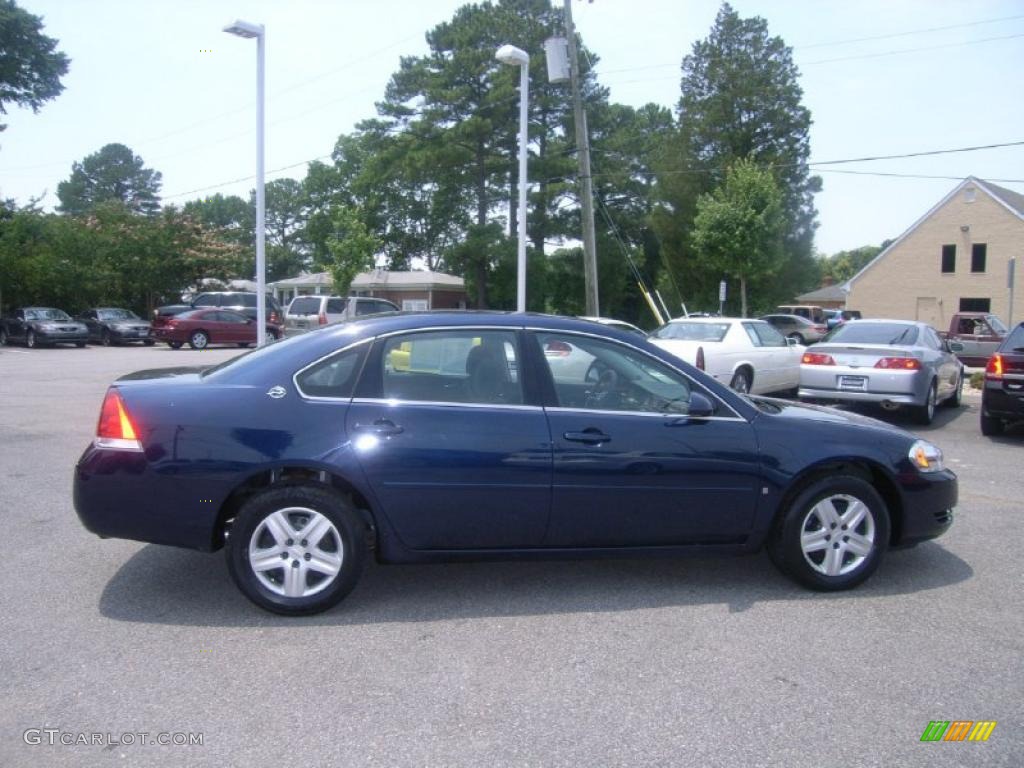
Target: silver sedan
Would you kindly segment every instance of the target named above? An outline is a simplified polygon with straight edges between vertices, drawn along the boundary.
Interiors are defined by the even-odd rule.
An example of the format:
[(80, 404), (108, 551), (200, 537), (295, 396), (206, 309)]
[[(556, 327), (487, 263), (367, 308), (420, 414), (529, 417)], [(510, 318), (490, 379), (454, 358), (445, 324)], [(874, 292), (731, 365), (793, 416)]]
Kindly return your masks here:
[(944, 402), (954, 407), (960, 404), (964, 372), (963, 366), (931, 326), (919, 322), (896, 320), (862, 320), (837, 327), (819, 343), (806, 350), (801, 361), (799, 398), (806, 399), (860, 403), (877, 403), (890, 410), (905, 407), (911, 408), (920, 424), (931, 424), (936, 405)]

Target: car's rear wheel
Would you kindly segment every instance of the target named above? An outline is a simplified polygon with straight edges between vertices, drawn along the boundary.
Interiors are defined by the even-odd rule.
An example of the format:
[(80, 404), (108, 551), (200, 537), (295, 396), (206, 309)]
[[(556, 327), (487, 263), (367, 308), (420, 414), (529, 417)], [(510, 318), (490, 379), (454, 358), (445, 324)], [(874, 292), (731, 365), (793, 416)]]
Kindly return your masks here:
[(109, 330), (104, 329), (101, 336), (101, 344), (104, 346), (110, 346), (113, 342), (111, 335)]
[(751, 374), (746, 368), (742, 368), (735, 372), (730, 384), (730, 387), (735, 391), (741, 393), (749, 393), (752, 379)]
[(963, 371), (959, 373), (956, 387), (953, 394), (943, 403), (946, 406), (952, 408), (956, 408), (960, 407), (962, 401), (963, 381)]
[(8, 335), (6, 329), (0, 327), (0, 346), (6, 346), (8, 339)]
[(26, 339), (26, 346), (29, 348), (34, 348), (37, 346), (37, 342), (35, 332), (29, 329)]
[(80, 342), (75, 342), (77, 348), (83, 348), (87, 345), (85, 341), (78, 341)]
[(246, 348), (250, 346), (250, 342), (238, 342), (237, 345), (240, 348)]
[(982, 410), (980, 418), (980, 425), (981, 431), (984, 436), (997, 436), (1003, 434), (1006, 425), (1002, 419), (988, 415)]
[(936, 384), (933, 380), (931, 383), (923, 405), (915, 407), (915, 415), (918, 423), (924, 425), (929, 425), (933, 422), (936, 406), (936, 401), (937, 391)]
[(144, 339), (143, 342), (145, 346), (153, 346), (156, 342), (152, 339)]
[(227, 548), (228, 567), (232, 577), (243, 594), (258, 606), (272, 612), (289, 615), (303, 615), (321, 612), (335, 605), (351, 591), (361, 574), (366, 550), (365, 524), (346, 499), (331, 489), (309, 485), (295, 485), (270, 489), (252, 498), (243, 505), (232, 526)]
[(815, 590), (834, 591), (855, 587), (869, 577), (877, 567), (888, 545), (890, 526), (888, 511), (883, 500), (869, 483), (857, 476), (841, 474), (818, 479), (803, 489), (782, 513), (766, 547), (772, 560), (781, 571), (803, 585)]
[(209, 337), (207, 333), (203, 331), (196, 331), (191, 334), (188, 342), (191, 348), (199, 350), (205, 349), (209, 344)]
[(178, 350), (183, 346), (183, 342), (179, 341), (167, 341), (168, 346), (172, 349)]

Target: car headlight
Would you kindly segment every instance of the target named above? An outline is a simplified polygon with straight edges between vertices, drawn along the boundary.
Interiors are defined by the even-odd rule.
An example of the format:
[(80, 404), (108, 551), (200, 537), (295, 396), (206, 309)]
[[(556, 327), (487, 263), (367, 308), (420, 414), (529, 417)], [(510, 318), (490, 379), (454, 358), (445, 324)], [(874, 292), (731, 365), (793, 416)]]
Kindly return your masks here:
[(942, 451), (936, 446), (924, 440), (917, 440), (912, 445), (908, 455), (911, 462), (920, 472), (927, 473), (939, 472), (944, 469), (943, 456)]

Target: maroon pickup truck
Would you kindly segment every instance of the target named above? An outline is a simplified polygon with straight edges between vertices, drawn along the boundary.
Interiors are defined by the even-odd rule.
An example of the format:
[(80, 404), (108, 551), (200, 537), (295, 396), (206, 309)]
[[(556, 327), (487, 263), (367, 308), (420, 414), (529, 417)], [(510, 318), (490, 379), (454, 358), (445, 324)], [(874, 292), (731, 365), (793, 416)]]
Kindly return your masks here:
[(989, 313), (975, 312), (963, 312), (952, 315), (948, 332), (938, 334), (950, 342), (951, 349), (965, 366), (983, 367), (1005, 337), (1008, 331), (998, 317)]

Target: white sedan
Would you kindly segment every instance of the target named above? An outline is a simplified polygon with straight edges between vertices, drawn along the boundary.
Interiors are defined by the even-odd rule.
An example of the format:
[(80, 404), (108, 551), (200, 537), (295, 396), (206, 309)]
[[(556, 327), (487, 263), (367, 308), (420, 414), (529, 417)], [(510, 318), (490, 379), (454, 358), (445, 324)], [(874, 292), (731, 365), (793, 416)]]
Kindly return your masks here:
[(801, 358), (806, 347), (786, 338), (767, 322), (751, 319), (713, 317), (709, 318), (691, 318), (676, 318), (649, 335), (650, 341), (689, 363), (705, 371), (716, 379), (737, 391), (755, 394), (793, 390), (799, 386)]

